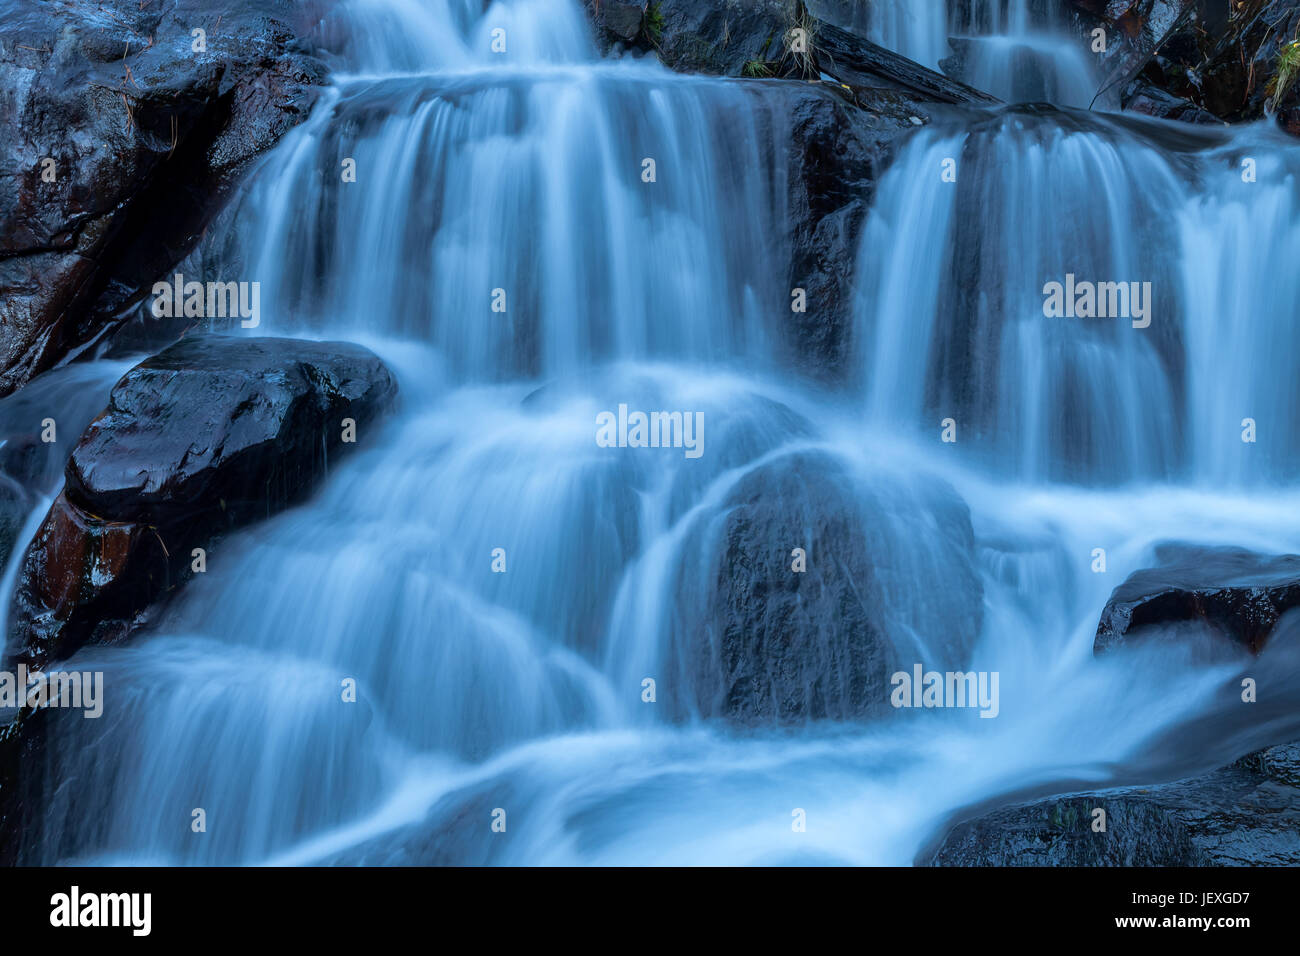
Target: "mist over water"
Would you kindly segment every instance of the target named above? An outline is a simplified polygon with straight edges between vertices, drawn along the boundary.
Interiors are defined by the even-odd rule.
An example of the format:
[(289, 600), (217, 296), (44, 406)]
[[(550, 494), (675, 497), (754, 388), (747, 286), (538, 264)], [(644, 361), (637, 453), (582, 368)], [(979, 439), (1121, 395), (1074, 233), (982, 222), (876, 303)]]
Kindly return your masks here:
[[(222, 541), (152, 634), (128, 647), (85, 649), (74, 666), (105, 671), (109, 707), (97, 722), (55, 714), (47, 754), (51, 793), (34, 863), (909, 864), (954, 812), (1001, 796), (1174, 779), (1300, 734), (1295, 706), (1211, 740), (1205, 722), (1231, 722), (1245, 660), (1193, 640), (1092, 657), (1097, 619), (1112, 589), (1167, 540), (1300, 552), (1296, 440), (1242, 444), (1240, 419), (1296, 436), (1295, 349), (1298, 151), (1262, 129), (1174, 137), (1162, 124), (1020, 106), (938, 123), (915, 132), (879, 182), (857, 261), (851, 382), (831, 391), (783, 369), (777, 342), (788, 305), (783, 110), (791, 86), (679, 76), (645, 62), (598, 61), (578, 3), (356, 0), (325, 26), (349, 39), (336, 85), (261, 166), (183, 273), (242, 275), (262, 282), (262, 334), (358, 341), (380, 353), (400, 381), (399, 407), (305, 504)], [(727, 545), (721, 530), (746, 487), (787, 488), (829, 474), (874, 571), (862, 599), (879, 612), (894, 666), (999, 672), (999, 714), (922, 709), (740, 732), (715, 719), (723, 702), (702, 678), (695, 644)], [(703, 454), (598, 446), (595, 417), (620, 406), (703, 413)], [(1153, 320), (1045, 318), (1043, 285), (1066, 277), (1153, 283)], [(873, 34), (932, 65), (949, 12), (911, 3), (916, 19), (872, 23)], [(1300, 698), (1294, 634), (1277, 637), (1274, 700)], [(1012, 3), (971, 35), (1024, 36), (1032, 26)], [(834, 670), (843, 639), (830, 619), (805, 656)], [(515, 45), (503, 68), (489, 51), (491, 29), (505, 24)], [(951, 531), (961, 499), (969, 509), (969, 543)], [(202, 836), (179, 824), (201, 805), (210, 821)], [(1241, 183), (1241, 157), (1259, 157), (1259, 183)], [(640, 183), (643, 157), (658, 159), (653, 190)], [(337, 185), (343, 159), (356, 159), (358, 182)], [(507, 833), (488, 832), (496, 807), (509, 810)], [(342, 679), (356, 679), (358, 703), (339, 702)], [(643, 678), (656, 678), (658, 702), (642, 702)], [(938, 440), (947, 417), (959, 427), (955, 445)], [(1093, 549), (1106, 549), (1107, 573), (1092, 573)], [(807, 833), (791, 832), (793, 809), (807, 812)], [(124, 367), (95, 364), (106, 386)], [(778, 562), (801, 542), (772, 541)], [(491, 571), (499, 547), (509, 571)]]

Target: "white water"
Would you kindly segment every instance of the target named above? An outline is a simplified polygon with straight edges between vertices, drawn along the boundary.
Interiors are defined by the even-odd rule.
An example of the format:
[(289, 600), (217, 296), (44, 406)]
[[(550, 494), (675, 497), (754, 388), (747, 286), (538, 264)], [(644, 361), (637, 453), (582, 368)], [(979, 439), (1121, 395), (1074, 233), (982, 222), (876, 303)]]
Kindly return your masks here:
[[(1152, 647), (1092, 658), (1092, 636), (1109, 591), (1169, 539), (1299, 551), (1290, 336), (1296, 304), (1295, 151), (1255, 129), (1177, 155), (1118, 125), (1062, 114), (1007, 114), (917, 133), (880, 185), (858, 265), (860, 370), (853, 386), (827, 393), (782, 370), (776, 344), (788, 302), (780, 116), (792, 86), (677, 77), (646, 65), (595, 63), (574, 3), (498, 3), (480, 20), (465, 5), (366, 2), (352, 9), (353, 71), (269, 158), (188, 273), (210, 269), (263, 282), (263, 333), (360, 340), (386, 358), (402, 386), (398, 412), (338, 467), (313, 501), (220, 543), (155, 635), (128, 648), (85, 650), (76, 663), (108, 671), (109, 711), (100, 721), (62, 720), (50, 743), (51, 790), (35, 858), (44, 862), (909, 863), (953, 811), (1002, 795), (1155, 780), (1218, 766), (1249, 748), (1297, 735), (1286, 713), (1235, 735), (1170, 743), (1181, 729), (1231, 711), (1240, 661)], [(810, 460), (840, 476), (873, 567), (864, 589), (899, 662), (1000, 672), (1000, 714), (906, 710), (880, 722), (831, 721), (738, 733), (720, 722), (696, 656), (731, 494), (740, 484)], [(1041, 316), (1041, 284), (1066, 270), (1156, 283), (1161, 306), (1151, 327)], [(703, 411), (706, 454), (596, 447), (595, 413), (618, 406)], [(795, 665), (835, 675), (843, 637), (829, 620)], [(495, 22), (527, 37), (505, 68), (494, 65), (484, 39)], [(975, 546), (969, 554), (951, 536), (954, 492), (969, 506)], [(1240, 443), (1237, 406), (1270, 424), (1255, 447)], [(1235, 158), (1261, 155), (1260, 183), (1240, 185)], [(957, 445), (939, 442), (939, 420), (959, 419)], [(639, 180), (643, 156), (659, 158), (653, 190)], [(941, 158), (960, 158), (957, 184), (939, 180)], [(345, 156), (357, 159), (358, 183), (337, 182)], [(358, 703), (340, 701), (341, 679), (359, 683)], [(657, 678), (659, 701), (642, 702), (642, 678)], [(508, 312), (491, 312), (492, 289), (507, 288)], [(207, 833), (190, 832), (194, 807), (207, 810)], [(496, 807), (508, 811), (507, 833), (489, 830)], [(496, 547), (507, 552), (508, 573), (490, 572)], [(1091, 572), (1096, 547), (1107, 549), (1107, 573)], [(791, 830), (793, 809), (807, 811), (807, 832)]]

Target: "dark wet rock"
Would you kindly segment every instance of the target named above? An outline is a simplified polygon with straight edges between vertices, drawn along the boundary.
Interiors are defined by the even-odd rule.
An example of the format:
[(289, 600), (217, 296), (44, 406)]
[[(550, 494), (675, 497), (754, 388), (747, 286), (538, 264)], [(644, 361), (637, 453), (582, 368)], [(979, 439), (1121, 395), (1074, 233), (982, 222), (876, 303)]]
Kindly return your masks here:
[(394, 381), (378, 358), (362, 347), (344, 343), (194, 334), (132, 369), (113, 389), (108, 409), (88, 427), (68, 460), (66, 494), (70, 500), (104, 518), (167, 523), (219, 502), (234, 524), (251, 520), (303, 495), (323, 465), (322, 451), (339, 443), (338, 421), (349, 417), (364, 425), (389, 403), (395, 393)]
[(1115, 589), (1102, 613), (1093, 649), (1098, 653), (1139, 638), (1162, 627), (1189, 622), (1204, 622), (1219, 636), (1258, 655), (1284, 612), (1300, 605), (1300, 555), (1268, 556), (1237, 548), (1210, 548), (1176, 544), (1156, 548), (1157, 567), (1136, 572)]
[[(770, 476), (759, 475), (745, 481), (730, 497), (714, 577), (715, 587), (707, 615), (687, 639), (694, 658), (696, 706), (701, 714), (742, 720), (844, 718), (883, 711), (890, 668), (885, 640), (877, 628), (863, 587), (872, 569), (860, 535), (861, 517), (853, 506), (851, 486), (837, 476), (832, 462), (808, 461)], [(793, 546), (807, 548), (809, 571), (795, 574), (791, 567)]]
[[(536, 798), (535, 787), (522, 788), (517, 780), (507, 779), (456, 791), (435, 802), (424, 819), (345, 850), (326, 862), (330, 865), (359, 866), (484, 866), (505, 864), (510, 851), (518, 848), (520, 825), (526, 825), (528, 798)], [(496, 810), (506, 810), (504, 831), (492, 830)]]
[[(245, 166), (305, 117), (326, 70), (298, 39), (306, 9), (284, 0), (225, 3), (218, 12), (200, 0), (114, 0), (40, 4), (5, 1), (0, 14), (0, 162), (11, 187), (0, 192), (0, 283), (7, 291), (0, 308), (0, 394), (8, 393), (75, 350), (103, 336), (194, 244)], [(205, 51), (194, 51), (195, 29), (206, 30)]]
[(856, 92), (880, 87), (905, 92), (939, 102), (968, 104), (997, 103), (995, 98), (918, 64), (833, 23), (817, 19), (800, 0), (652, 0), (646, 6), (639, 34), (628, 39), (625, 25), (615, 28), (610, 18), (621, 16), (603, 0), (586, 0), (598, 41), (606, 50), (634, 38), (633, 47), (656, 54), (663, 63), (677, 71), (733, 76), (817, 79), (823, 73)]
[(887, 88), (899, 89), (934, 102), (967, 105), (995, 105), (1000, 102), (996, 97), (920, 65), (902, 56), (870, 42), (854, 33), (827, 23), (819, 23), (814, 26), (813, 43), (817, 66), (822, 71), (856, 90), (879, 87), (883, 82)]
[(1236, 761), (1235, 766), (1245, 769), (1292, 787), (1300, 787), (1300, 741), (1268, 748), (1248, 755)]
[(753, 75), (758, 64), (771, 64), (784, 75), (792, 75), (796, 65), (783, 49), (784, 36), (795, 24), (797, 4), (791, 0), (651, 0), (641, 6), (644, 12), (633, 35), (628, 37), (629, 13), (607, 0), (586, 0), (598, 43), (607, 50), (617, 42), (647, 53), (654, 53), (667, 66), (680, 71), (734, 76)]
[(591, 14), (598, 36), (607, 37), (610, 42), (629, 42), (637, 40), (645, 28), (645, 9), (642, 4), (621, 2), (614, 0), (603, 0), (591, 7)]
[(62, 483), (65, 464), (78, 436), (103, 407), (117, 373), (111, 363), (73, 364), (42, 374), (16, 393), (0, 398), (0, 569), (4, 568), (31, 513), (42, 497), (54, 494)]
[(807, 311), (789, 313), (795, 361), (812, 372), (832, 379), (843, 369), (848, 358), (852, 326), (852, 285), (861, 227), (867, 215), (879, 170), (883, 165), (885, 139), (875, 137), (838, 99), (823, 94), (803, 96), (795, 103), (790, 118), (791, 195), (790, 200), (792, 253), (790, 287), (805, 289)]
[(12, 613), (10, 655), (18, 662), (39, 665), (63, 658), (85, 643), (115, 643), (127, 637), (148, 609), (191, 575), (192, 549), (207, 546), (214, 535), (260, 519), (308, 495), (341, 450), (345, 418), (355, 420), (357, 434), (391, 403), (397, 386), (379, 359), (359, 345), (195, 334), (134, 368), (114, 387), (108, 409), (88, 427), (67, 463), (65, 492), (55, 501), (25, 556)]
[(0, 709), (0, 867), (12, 867), (18, 862), (27, 832), (26, 822), (34, 817), (38, 798), (45, 743), (44, 728), (50, 713), (46, 710), (24, 710)]
[[(692, 535), (698, 542), (684, 557), (674, 591), (678, 597), (668, 672), (659, 683), (661, 701), (677, 716), (723, 717), (741, 724), (853, 718), (889, 713), (889, 675), (916, 662), (915, 649), (901, 638), (911, 630), (948, 638), (948, 646), (933, 648), (941, 657), (963, 665), (981, 625), (982, 589), (972, 564), (973, 538), (965, 505), (947, 486), (936, 483), (913, 501), (873, 482), (874, 499), (829, 456), (811, 453), (790, 456), (748, 473), (733, 489), (722, 508)], [(922, 523), (932, 544), (927, 567), (886, 567), (880, 556), (895, 553)], [(922, 610), (914, 601), (891, 602), (899, 588), (925, 589), (935, 603)], [(794, 548), (806, 551), (806, 571), (793, 571)], [(898, 603), (929, 617), (923, 622), (898, 614)]]
[(1101, 81), (1097, 103), (1112, 109), (1126, 88), (1165, 44), (1169, 42), (1181, 28), (1194, 18), (1193, 7), (1197, 0), (1073, 0), (1084, 35), (1079, 42), (1092, 44), (1091, 30), (1098, 26), (1106, 30), (1106, 49), (1101, 55)]
[[(1300, 76), (1278, 84), (1283, 51), (1297, 39), (1300, 26), (1300, 0), (1247, 0), (1230, 4), (1209, 0), (1075, 0), (1076, 7), (1102, 22), (1123, 42), (1106, 62), (1120, 64), (1108, 82), (1121, 88), (1135, 82), (1137, 92), (1152, 88), (1161, 90), (1177, 101), (1187, 101), (1223, 121), (1235, 123), (1257, 120), (1273, 112), (1282, 128), (1300, 136)], [(1170, 117), (1201, 122), (1199, 114), (1183, 111)], [(1135, 87), (1125, 90), (1125, 108), (1131, 108)], [(1150, 99), (1137, 98), (1137, 108), (1150, 107)]]
[[(1067, 795), (999, 809), (953, 827), (925, 863), (941, 866), (1296, 866), (1300, 860), (1300, 743), (1266, 749), (1209, 774), (1170, 784)], [(1106, 810), (1106, 832), (1093, 832), (1094, 809)]]
[(1127, 87), (1122, 98), (1122, 109), (1160, 119), (1165, 119), (1198, 124), (1217, 125), (1223, 123), (1220, 119), (1189, 100), (1176, 97), (1140, 78)]
[(791, 83), (791, 93), (780, 120), (788, 134), (788, 189), (782, 201), (788, 210), (791, 247), (789, 287), (806, 291), (806, 309), (800, 313), (785, 307), (790, 363), (810, 376), (833, 381), (845, 373), (851, 361), (854, 323), (853, 285), (862, 226), (870, 208), (879, 179), (906, 137), (933, 118), (934, 107), (908, 94), (874, 90), (859, 97), (860, 111), (823, 86)]

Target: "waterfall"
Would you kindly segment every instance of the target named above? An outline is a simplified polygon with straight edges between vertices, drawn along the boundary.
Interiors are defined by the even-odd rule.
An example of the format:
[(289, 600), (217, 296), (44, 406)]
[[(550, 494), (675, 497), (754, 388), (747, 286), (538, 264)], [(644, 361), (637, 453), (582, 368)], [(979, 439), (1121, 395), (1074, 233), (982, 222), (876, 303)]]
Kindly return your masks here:
[(931, 68), (942, 70), (1009, 103), (1045, 102), (1088, 108), (1101, 85), (1095, 56), (1073, 35), (1064, 15), (1053, 5), (1027, 0), (814, 0), (808, 7), (819, 16), (861, 32), (875, 42)]
[[(1287, 263), (1300, 236), (1296, 223), (1297, 151), (1265, 130), (1200, 134), (1173, 145), (1161, 141), (1162, 127), (1126, 123), (1032, 110), (1014, 110), (957, 130), (928, 129), (914, 138), (882, 182), (861, 248), (858, 291), (867, 414), (878, 421), (929, 429), (950, 415), (984, 438), (1002, 472), (1028, 480), (1103, 481), (1286, 482), (1297, 468), (1294, 385), (1276, 364), (1289, 350), (1295, 331), (1264, 316), (1287, 313), (1300, 296)], [(1149, 318), (1045, 318), (1044, 286), (1067, 278), (1150, 284)], [(1269, 421), (1278, 431), (1259, 454), (1239, 440), (1243, 418)], [(1241, 159), (1267, 155), (1269, 184), (1243, 181)], [(940, 177), (945, 161), (951, 161), (956, 182)], [(1262, 246), (1249, 236), (1270, 236)]]
[[(262, 333), (360, 341), (381, 355), (400, 380), (399, 407), (306, 503), (223, 540), (150, 634), (125, 647), (83, 649), (74, 666), (104, 671), (113, 702), (98, 722), (55, 714), (38, 776), (45, 796), (29, 863), (908, 864), (954, 810), (1003, 795), (1166, 779), (1211, 768), (1297, 730), (1293, 716), (1226, 741), (1168, 742), (1185, 726), (1231, 712), (1222, 689), (1242, 664), (1159, 647), (1094, 660), (1091, 642), (1109, 591), (1171, 539), (1300, 552), (1296, 385), (1287, 370), (1295, 344), (1298, 149), (1263, 129), (1203, 133), (1038, 105), (956, 116), (912, 133), (877, 185), (854, 272), (853, 373), (842, 387), (814, 386), (783, 367), (777, 343), (789, 297), (784, 115), (793, 84), (678, 76), (645, 61), (598, 61), (576, 1), (353, 0), (325, 20), (340, 58), (334, 87), (262, 163), (182, 272), (248, 276), (262, 282)], [(860, 716), (853, 704), (911, 665), (1001, 673), (998, 720), (961, 710)], [(939, 4), (883, 4), (873, 34), (934, 64), (952, 35), (1025, 38), (1041, 29), (1022, 2), (993, 6), (981, 20)], [(759, 623), (794, 691), (767, 686), (733, 644), (762, 637), (735, 619), (765, 602), (735, 587), (737, 564), (775, 560), (783, 571), (803, 546), (815, 567), (839, 569)], [(1151, 284), (1151, 321), (1046, 316), (1044, 286), (1066, 278)], [(601, 447), (594, 423), (623, 407), (701, 415), (703, 451)], [(724, 721), (748, 681), (793, 725), (736, 731)], [(813, 607), (819, 623), (783, 652), (779, 615)], [(1247, 416), (1274, 437), (1253, 447), (1239, 440)], [(878, 656), (859, 657), (848, 627), (877, 640)], [(1077, 98), (1033, 68), (1047, 97)], [(506, 60), (491, 59), (495, 29), (510, 37)], [(1258, 159), (1258, 182), (1242, 181), (1242, 158)], [(208, 832), (190, 832), (191, 811), (202, 807)], [(1096, 547), (1110, 556), (1107, 574), (1090, 567)], [(505, 833), (488, 829), (497, 808), (509, 814)], [(940, 441), (942, 420), (953, 419), (958, 441)], [(93, 365), (105, 386), (122, 366)]]
[[(782, 266), (774, 240), (787, 228), (775, 198), (784, 186), (771, 161), (783, 148), (770, 139), (782, 98), (642, 69), (593, 66), (520, 73), (490, 69), (460, 71), (433, 84), (421, 76), (343, 81), (309, 123), (281, 169), (259, 181), (240, 206), (240, 237), (273, 311), (299, 326), (403, 336), (430, 343), (447, 359), (450, 374), (466, 380), (569, 374), (594, 362), (616, 359), (711, 359), (768, 354), (773, 331), (757, 303), (781, 294)], [(361, 177), (345, 191), (314, 188), (323, 176), (338, 179), (343, 158), (355, 159)], [(640, 177), (646, 160), (654, 162), (655, 189), (627, 190), (627, 171)], [(730, 171), (751, 166), (760, 174), (738, 179)], [(456, 282), (427, 282), (428, 275), (456, 276)], [(496, 313), (491, 307), (497, 289), (506, 297)], [(417, 223), (406, 215), (414, 206), (426, 213)], [(697, 264), (718, 259), (710, 276)], [(304, 197), (292, 206), (275, 197)]]

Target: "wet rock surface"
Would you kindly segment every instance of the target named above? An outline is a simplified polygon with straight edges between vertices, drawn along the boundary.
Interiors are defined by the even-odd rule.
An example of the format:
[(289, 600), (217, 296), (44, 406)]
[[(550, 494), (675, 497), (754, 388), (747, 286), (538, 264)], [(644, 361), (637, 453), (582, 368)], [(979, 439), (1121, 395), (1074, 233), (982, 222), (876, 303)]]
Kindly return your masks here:
[(856, 109), (825, 86), (793, 85), (787, 111), (789, 187), (788, 202), (791, 250), (790, 288), (805, 291), (804, 310), (789, 310), (786, 320), (789, 361), (810, 376), (831, 381), (843, 376), (852, 360), (854, 324), (854, 285), (861, 232), (881, 175), (908, 135), (934, 116), (934, 107), (907, 94), (878, 91), (859, 101), (863, 109)]
[[(1067, 795), (1001, 809), (955, 826), (925, 863), (938, 866), (1288, 866), (1300, 865), (1300, 742), (1257, 751), (1226, 768), (1192, 779), (1163, 785)], [(1096, 809), (1105, 810), (1106, 831), (1093, 830)]]
[(1294, 68), (1299, 65), (1300, 2), (1296, 0), (1250, 0), (1229, 4), (1197, 0), (1074, 0), (1074, 6), (1086, 17), (1094, 17), (1118, 42), (1105, 60), (1113, 68), (1106, 84), (1120, 90), (1123, 108), (1163, 117), (1201, 123), (1212, 117), (1220, 122), (1239, 123), (1274, 116), (1281, 128), (1300, 136), (1300, 84)]
[(327, 71), (305, 43), (307, 9), (282, 0), (225, 4), (218, 10), (197, 0), (28, 3), (6, 0), (0, 4), (0, 162), (10, 187), (0, 191), (0, 286), (7, 292), (0, 304), (0, 394), (8, 393), (76, 350), (102, 337), (194, 244), (245, 166), (304, 118)]
[[(972, 564), (973, 538), (965, 505), (946, 485), (934, 483), (914, 499), (885, 492), (863, 498), (860, 487), (831, 458), (799, 454), (755, 470), (736, 484), (719, 515), (699, 530), (701, 547), (682, 564), (675, 592), (682, 597), (668, 687), (690, 687), (689, 706), (677, 711), (707, 717), (722, 717), (742, 724), (852, 718), (889, 714), (890, 673), (912, 663), (904, 636), (910, 625), (894, 615), (886, 597), (902, 582), (888, 580), (879, 555), (893, 553), (910, 522), (937, 525), (930, 578), (918, 566), (905, 569), (906, 586), (935, 589), (931, 630), (948, 632), (947, 659), (962, 665), (980, 630), (982, 589)], [(805, 570), (796, 572), (794, 548), (802, 548)], [(704, 609), (697, 614), (695, 595)]]
[(658, 0), (645, 6), (638, 29), (630, 37), (630, 12), (621, 4), (586, 0), (598, 44), (609, 53), (630, 50), (655, 55), (668, 67), (683, 72), (754, 78), (799, 78), (814, 81), (824, 74), (834, 78), (841, 87), (858, 92), (885, 88), (940, 102), (954, 104), (996, 104), (997, 99), (871, 42), (859, 33), (818, 18), (800, 0)]
[(343, 437), (350, 419), (357, 435), (391, 404), (397, 387), (379, 358), (359, 345), (196, 334), (130, 370), (113, 389), (108, 409), (88, 427), (67, 463), (65, 491), (56, 499), (23, 559), (11, 622), (9, 657), (34, 666), (63, 658), (85, 643), (115, 643), (124, 639), (158, 597), (173, 589), (193, 572), (194, 549), (206, 547), (214, 535), (265, 517), (308, 495), (336, 455), (352, 446)]
[(1093, 648), (1097, 653), (1143, 638), (1143, 631), (1186, 622), (1205, 622), (1218, 636), (1257, 655), (1264, 646), (1282, 614), (1300, 604), (1300, 555), (1265, 556), (1239, 548), (1209, 548), (1170, 543), (1157, 549), (1158, 566), (1136, 572), (1115, 589), (1102, 613)]

